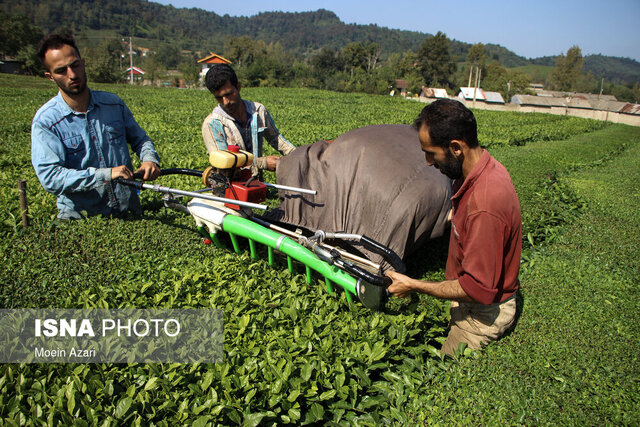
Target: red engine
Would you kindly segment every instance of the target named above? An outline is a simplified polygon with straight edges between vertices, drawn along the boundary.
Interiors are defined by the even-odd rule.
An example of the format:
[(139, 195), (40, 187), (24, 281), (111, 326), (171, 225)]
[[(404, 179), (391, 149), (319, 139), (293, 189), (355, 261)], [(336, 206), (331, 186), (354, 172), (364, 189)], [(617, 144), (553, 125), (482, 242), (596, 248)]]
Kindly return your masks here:
[[(231, 186), (225, 189), (225, 198), (254, 203), (263, 203), (266, 199), (267, 186), (263, 182), (256, 180), (251, 180), (247, 186), (247, 181), (232, 181)], [(240, 206), (228, 203), (225, 203), (225, 206), (235, 210), (239, 210)]]

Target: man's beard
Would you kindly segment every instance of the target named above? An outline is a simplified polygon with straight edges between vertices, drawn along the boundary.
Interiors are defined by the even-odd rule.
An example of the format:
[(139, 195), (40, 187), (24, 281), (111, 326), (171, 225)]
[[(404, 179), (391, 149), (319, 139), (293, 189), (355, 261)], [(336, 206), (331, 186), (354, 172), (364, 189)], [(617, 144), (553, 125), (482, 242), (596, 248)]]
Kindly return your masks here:
[(72, 95), (77, 95), (82, 93), (86, 90), (87, 86), (87, 84), (86, 73), (85, 73), (82, 79), (82, 83), (80, 85), (74, 86), (69, 86), (64, 88), (60, 88), (64, 93), (71, 96)]
[(462, 162), (458, 161), (450, 152), (447, 152), (447, 157), (445, 163), (437, 164), (437, 167), (440, 171), (442, 173), (451, 179), (456, 180), (463, 177), (462, 166)]

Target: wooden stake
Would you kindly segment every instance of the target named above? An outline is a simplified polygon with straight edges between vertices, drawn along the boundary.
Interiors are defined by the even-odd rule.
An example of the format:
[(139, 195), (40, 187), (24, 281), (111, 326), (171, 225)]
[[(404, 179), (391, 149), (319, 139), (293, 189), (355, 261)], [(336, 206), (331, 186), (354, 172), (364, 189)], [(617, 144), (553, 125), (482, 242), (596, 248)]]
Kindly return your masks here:
[(18, 181), (19, 198), (20, 204), (20, 208), (22, 220), (22, 224), (24, 228), (29, 226), (28, 212), (27, 195), (26, 191), (27, 187), (27, 183), (26, 180), (22, 179)]

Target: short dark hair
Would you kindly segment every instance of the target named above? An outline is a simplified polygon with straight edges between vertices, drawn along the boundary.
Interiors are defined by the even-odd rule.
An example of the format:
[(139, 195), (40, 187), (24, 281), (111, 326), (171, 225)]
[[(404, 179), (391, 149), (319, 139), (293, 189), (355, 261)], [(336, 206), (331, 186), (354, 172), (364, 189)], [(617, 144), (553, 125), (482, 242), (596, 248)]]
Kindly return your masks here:
[(45, 36), (39, 41), (37, 49), (37, 56), (43, 65), (46, 52), (51, 49), (59, 49), (64, 45), (68, 45), (74, 48), (80, 58), (80, 53), (75, 41), (74, 37), (70, 34), (50, 34)]
[(453, 99), (439, 99), (424, 108), (414, 122), (414, 126), (418, 131), (423, 124), (427, 126), (432, 144), (446, 149), (449, 147), (450, 141), (455, 139), (464, 141), (471, 148), (475, 147), (479, 145), (477, 137), (477, 124), (473, 113), (460, 102)]
[(211, 92), (217, 91), (229, 81), (234, 87), (238, 88), (238, 79), (236, 74), (232, 67), (227, 64), (215, 64), (207, 71), (205, 78), (205, 83), (207, 88)]

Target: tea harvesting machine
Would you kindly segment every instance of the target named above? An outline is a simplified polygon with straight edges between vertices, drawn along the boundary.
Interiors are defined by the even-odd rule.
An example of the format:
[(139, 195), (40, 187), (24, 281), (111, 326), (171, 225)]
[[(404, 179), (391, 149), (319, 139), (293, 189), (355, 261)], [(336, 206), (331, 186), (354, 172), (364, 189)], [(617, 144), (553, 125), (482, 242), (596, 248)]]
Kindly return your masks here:
[[(366, 236), (335, 231), (291, 229), (285, 225), (272, 222), (253, 210), (267, 211), (268, 207), (262, 203), (266, 201), (267, 187), (273, 187), (280, 191), (316, 195), (315, 190), (266, 183), (252, 177), (249, 167), (253, 161), (253, 154), (230, 145), (227, 150), (214, 151), (209, 155), (210, 166), (203, 171), (177, 168), (161, 170), (161, 176), (177, 174), (199, 177), (204, 185), (202, 190), (186, 191), (144, 182), (135, 174), (133, 180), (119, 178), (118, 183), (139, 189), (162, 193), (165, 206), (190, 214), (194, 218), (197, 229), (207, 243), (213, 242), (218, 248), (226, 248), (220, 235), (226, 233), (236, 254), (242, 252), (240, 237), (247, 240), (251, 258), (258, 258), (258, 244), (267, 247), (268, 264), (275, 266), (275, 251), (285, 255), (288, 268), (294, 274), (296, 261), (304, 266), (308, 285), (312, 283), (313, 272), (323, 276), (328, 293), (334, 293), (336, 284), (344, 290), (347, 301), (351, 302), (356, 298), (365, 306), (374, 310), (382, 310), (388, 297), (387, 287), (392, 281), (383, 275), (381, 267), (353, 249), (357, 246), (361, 246), (371, 252), (379, 255), (396, 271), (404, 272), (405, 266), (397, 254), (387, 247)], [(180, 197), (192, 197), (186, 205), (180, 202)]]

